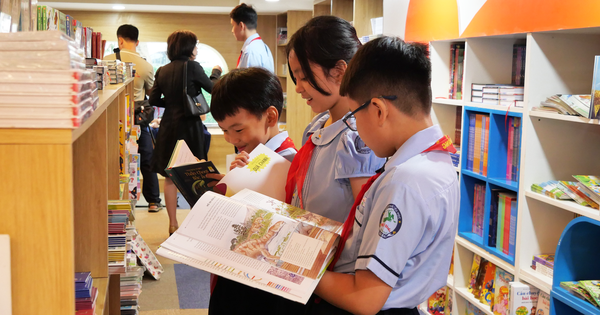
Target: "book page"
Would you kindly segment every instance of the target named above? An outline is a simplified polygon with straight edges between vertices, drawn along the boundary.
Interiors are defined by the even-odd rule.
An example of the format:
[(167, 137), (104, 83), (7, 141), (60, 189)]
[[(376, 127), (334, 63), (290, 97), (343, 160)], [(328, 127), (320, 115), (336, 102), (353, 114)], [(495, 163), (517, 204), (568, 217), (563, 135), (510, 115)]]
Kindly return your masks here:
[(291, 164), (289, 161), (265, 146), (260, 144), (250, 153), (249, 164), (242, 168), (236, 168), (228, 172), (224, 178), (217, 184), (216, 188), (227, 196), (231, 196), (244, 189), (247, 188), (278, 200), (285, 200), (285, 187), (287, 179), (287, 174)]
[(199, 163), (198, 159), (193, 154), (184, 140), (178, 140), (178, 141), (168, 166), (168, 168), (190, 164)]

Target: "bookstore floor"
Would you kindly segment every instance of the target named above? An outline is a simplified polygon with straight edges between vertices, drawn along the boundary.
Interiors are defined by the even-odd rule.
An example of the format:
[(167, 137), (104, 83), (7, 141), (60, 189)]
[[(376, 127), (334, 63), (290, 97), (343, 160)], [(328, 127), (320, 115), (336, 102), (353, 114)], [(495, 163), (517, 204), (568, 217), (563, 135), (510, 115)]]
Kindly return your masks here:
[[(188, 268), (164, 257), (157, 256), (164, 269), (161, 279), (157, 281), (148, 276), (144, 276), (142, 290), (139, 300), (141, 315), (201, 315), (208, 314), (207, 308), (208, 302), (208, 283), (207, 278), (195, 272), (195, 268)], [(154, 253), (158, 247), (168, 236), (168, 217), (165, 209), (156, 213), (148, 213), (146, 208), (136, 208), (136, 225), (139, 232)], [(189, 212), (189, 209), (179, 209), (177, 213), (178, 221), (182, 222)], [(186, 289), (196, 286), (193, 291)]]

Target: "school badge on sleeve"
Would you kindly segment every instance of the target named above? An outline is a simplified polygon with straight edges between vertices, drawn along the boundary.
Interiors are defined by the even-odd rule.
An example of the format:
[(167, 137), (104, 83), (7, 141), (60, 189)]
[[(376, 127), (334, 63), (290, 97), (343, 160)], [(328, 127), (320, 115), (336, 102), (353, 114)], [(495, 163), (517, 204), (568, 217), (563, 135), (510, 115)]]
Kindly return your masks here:
[(379, 232), (379, 237), (386, 239), (391, 237), (397, 234), (401, 227), (402, 223), (402, 217), (400, 212), (398, 208), (393, 204), (389, 204), (385, 209), (382, 214), (380, 221)]

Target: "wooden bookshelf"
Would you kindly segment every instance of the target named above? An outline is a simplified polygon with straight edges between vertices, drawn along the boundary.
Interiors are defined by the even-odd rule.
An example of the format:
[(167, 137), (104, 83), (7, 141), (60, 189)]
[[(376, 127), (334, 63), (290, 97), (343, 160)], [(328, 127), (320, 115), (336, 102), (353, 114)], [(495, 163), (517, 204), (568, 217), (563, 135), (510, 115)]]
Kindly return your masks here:
[(383, 17), (383, 0), (354, 0), (353, 21), (359, 38), (363, 36), (372, 35), (371, 18)]
[(331, 0), (331, 14), (340, 18), (344, 19), (349, 22), (353, 21), (354, 16), (354, 0)]
[(71, 314), (75, 313), (74, 272), (90, 272), (101, 293), (105, 296), (108, 274), (107, 238), (108, 230), (107, 200), (119, 195), (119, 152), (118, 121), (125, 115), (126, 95), (133, 95), (133, 78), (123, 84), (115, 85), (99, 93), (101, 103), (90, 119), (77, 129), (0, 129), (0, 172), (8, 183), (0, 191), (0, 198), (4, 203), (4, 211), (0, 211), (0, 234), (8, 234), (11, 238), (11, 265), (13, 314)]
[(329, 1), (322, 1), (318, 3), (315, 3), (313, 9), (313, 16), (331, 15), (331, 0), (327, 0)]

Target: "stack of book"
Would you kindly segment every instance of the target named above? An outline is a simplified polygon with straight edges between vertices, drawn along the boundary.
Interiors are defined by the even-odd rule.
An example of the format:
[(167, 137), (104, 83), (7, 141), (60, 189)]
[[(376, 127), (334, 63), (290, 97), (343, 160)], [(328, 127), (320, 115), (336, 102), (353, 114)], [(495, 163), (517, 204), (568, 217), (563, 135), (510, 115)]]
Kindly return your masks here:
[[(144, 272), (144, 268), (140, 266), (128, 266), (125, 271), (120, 273), (120, 293), (121, 315), (137, 315), (139, 312), (139, 296), (142, 291), (142, 280)], [(135, 254), (134, 257), (133, 263), (135, 263)]]
[(485, 184), (474, 183), (473, 215), (472, 232), (479, 236), (479, 237), (483, 237), (484, 230), (483, 227), (485, 207), (485, 196), (486, 188)]
[(452, 314), (452, 290), (448, 287), (443, 287), (438, 290), (428, 298), (427, 303), (427, 312), (431, 315), (437, 315)]
[(553, 112), (565, 115), (588, 117), (590, 106), (592, 99), (591, 95), (587, 94), (574, 95), (568, 94), (557, 94), (549, 97), (545, 100), (541, 102), (539, 107), (534, 107), (532, 110)]
[[(467, 289), (478, 300), (486, 306), (497, 315), (509, 315), (509, 283), (514, 281), (514, 276), (475, 253), (472, 265)], [(483, 310), (478, 310), (478, 308), (473, 306), (471, 311), (468, 306), (467, 314), (475, 313)]]
[(124, 65), (124, 76), (125, 80), (129, 79), (134, 77), (134, 72), (133, 68), (135, 65), (134, 63), (130, 62), (125, 62)]
[(485, 84), (473, 83), (471, 91), (471, 102), (476, 103), (481, 103), (490, 105), (511, 106), (522, 107), (522, 103), (524, 95), (524, 87), (505, 84)]
[(106, 61), (102, 62), (107, 65), (109, 74), (110, 74), (110, 83), (112, 84), (116, 84), (123, 83), (125, 79), (125, 67), (124, 63), (119, 60), (109, 60), (111, 61)]
[(600, 209), (600, 177), (589, 175), (572, 175), (578, 182), (568, 181), (548, 181), (538, 184), (532, 184), (531, 189), (534, 192), (542, 194), (554, 199), (567, 200), (572, 200), (583, 206), (590, 207), (596, 209)]
[(73, 40), (58, 31), (49, 31), (45, 32), (25, 32), (0, 34), (0, 127), (11, 128), (77, 128), (87, 119), (91, 116), (99, 101), (98, 92), (93, 81), (93, 73), (85, 70), (85, 62), (82, 50), (76, 46)]
[(581, 281), (575, 281), (561, 282), (560, 286), (574, 295), (579, 298), (590, 303), (596, 307), (600, 309), (600, 281), (592, 280), (583, 280)]
[(450, 69), (449, 73), (450, 77), (449, 98), (450, 99), (462, 100), (462, 87), (464, 68), (464, 61), (465, 43), (455, 43), (450, 45)]
[(92, 278), (90, 272), (83, 272), (79, 273), (75, 273), (75, 299), (76, 315), (93, 315), (95, 310), (95, 306), (97, 295), (97, 288), (92, 286)]
[(510, 256), (514, 256), (515, 252), (517, 213), (517, 196), (514, 192), (508, 191), (503, 191), (499, 189), (492, 189), (492, 196), (490, 207), (490, 213), (488, 233), (488, 246), (495, 247), (498, 251)]
[(467, 170), (486, 176), (487, 176), (488, 160), (488, 148), (489, 134), (490, 118), (489, 114), (483, 114), (469, 113), (469, 132), (468, 141), (467, 164)]
[(520, 153), (521, 127), (521, 117), (514, 117), (510, 116), (512, 117), (508, 117), (508, 135), (507, 154), (507, 158), (506, 179), (508, 180), (518, 182), (519, 166)]
[(514, 44), (513, 48), (512, 71), (511, 84), (517, 86), (523, 86), (524, 84), (525, 69), (526, 49), (526, 44)]
[(548, 277), (553, 278), (554, 256), (554, 254), (541, 254), (533, 256), (531, 268), (537, 272)]

